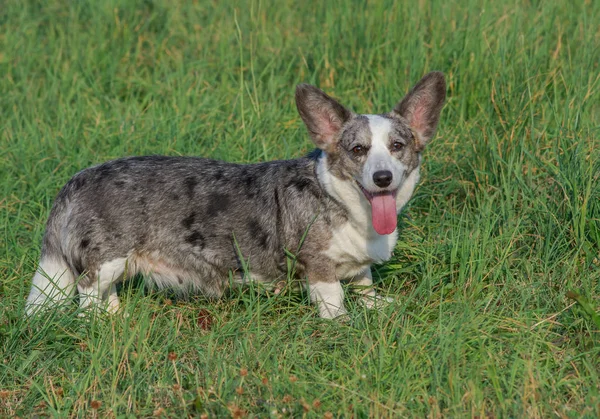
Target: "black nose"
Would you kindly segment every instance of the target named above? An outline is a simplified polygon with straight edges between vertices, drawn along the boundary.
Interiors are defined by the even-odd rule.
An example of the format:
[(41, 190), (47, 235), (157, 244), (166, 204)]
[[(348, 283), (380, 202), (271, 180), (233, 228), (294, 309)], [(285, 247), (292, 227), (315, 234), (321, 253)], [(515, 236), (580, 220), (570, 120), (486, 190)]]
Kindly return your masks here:
[(383, 188), (388, 186), (391, 184), (393, 176), (391, 172), (391, 171), (386, 170), (382, 170), (380, 171), (376, 171), (373, 175), (373, 180), (376, 185)]

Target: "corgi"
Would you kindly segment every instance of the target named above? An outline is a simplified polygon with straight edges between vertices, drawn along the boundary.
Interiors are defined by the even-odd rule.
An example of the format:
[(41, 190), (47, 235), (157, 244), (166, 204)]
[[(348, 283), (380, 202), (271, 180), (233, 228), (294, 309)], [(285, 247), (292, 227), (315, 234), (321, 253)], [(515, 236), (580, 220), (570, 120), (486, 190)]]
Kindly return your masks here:
[[(371, 264), (389, 261), (397, 240), (397, 215), (409, 200), (418, 182), (422, 151), (435, 133), (446, 94), (445, 78), (441, 72), (431, 72), (423, 77), (388, 114), (356, 114), (317, 88), (307, 84), (298, 84), (295, 96), (298, 111), (317, 149), (306, 157), (252, 164), (235, 164), (203, 158), (154, 156), (121, 158), (82, 170), (69, 180), (59, 193), (50, 212), (43, 241), (40, 260), (26, 304), (26, 313), (31, 315), (43, 307), (55, 306), (71, 299), (77, 290), (81, 309), (100, 307), (115, 313), (120, 307), (116, 284), (129, 276), (140, 274), (152, 285), (184, 292), (199, 292), (210, 298), (219, 298), (235, 282), (255, 281), (273, 283), (292, 278), (302, 280), (321, 318), (333, 318), (345, 315), (343, 281), (347, 280), (360, 289), (360, 299), (369, 309), (383, 300), (372, 287)], [(289, 272), (289, 258), (295, 259), (293, 273)]]

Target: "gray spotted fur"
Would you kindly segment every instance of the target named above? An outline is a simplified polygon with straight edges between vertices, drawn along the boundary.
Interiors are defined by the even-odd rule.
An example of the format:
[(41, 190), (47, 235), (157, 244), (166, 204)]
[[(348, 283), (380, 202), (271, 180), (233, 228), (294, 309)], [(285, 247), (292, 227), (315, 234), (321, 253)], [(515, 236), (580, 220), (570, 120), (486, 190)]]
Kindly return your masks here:
[[(202, 158), (151, 156), (119, 159), (86, 169), (74, 176), (60, 192), (52, 209), (43, 243), (42, 256), (63, 256), (75, 275), (88, 274), (81, 280), (84, 286), (94, 281), (93, 273), (105, 262), (134, 253), (143, 255), (157, 252), (171, 265), (193, 271), (194, 282), (181, 278), (181, 286), (199, 290), (210, 296), (220, 296), (228, 282), (229, 271), (242, 274), (245, 264), (254, 273), (263, 277), (277, 279), (285, 276), (287, 267), (284, 248), (295, 254), (298, 250), (296, 272), (302, 277), (307, 262), (315, 258), (320, 249), (327, 244), (330, 228), (339, 224), (345, 219), (345, 211), (342, 206), (327, 197), (315, 176), (315, 156), (300, 159), (244, 165), (227, 163)], [(301, 240), (308, 229), (308, 235), (301, 247)]]

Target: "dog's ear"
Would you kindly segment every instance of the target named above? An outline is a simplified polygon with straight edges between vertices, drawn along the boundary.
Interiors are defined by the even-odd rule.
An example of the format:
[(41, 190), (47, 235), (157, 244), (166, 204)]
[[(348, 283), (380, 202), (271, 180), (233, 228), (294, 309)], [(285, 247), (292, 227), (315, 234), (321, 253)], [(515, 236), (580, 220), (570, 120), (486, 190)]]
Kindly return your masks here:
[(443, 73), (439, 72), (430, 72), (423, 77), (412, 89), (401, 102), (396, 105), (392, 113), (403, 117), (409, 124), (414, 133), (417, 135), (417, 140), (422, 149), (435, 133), (439, 120), (440, 113), (443, 106), (446, 95), (446, 85)]
[(344, 107), (335, 100), (316, 87), (306, 84), (299, 84), (296, 89), (295, 98), (298, 111), (308, 130), (313, 141), (317, 147), (326, 151), (333, 151), (339, 133), (343, 125), (351, 116), (351, 112)]

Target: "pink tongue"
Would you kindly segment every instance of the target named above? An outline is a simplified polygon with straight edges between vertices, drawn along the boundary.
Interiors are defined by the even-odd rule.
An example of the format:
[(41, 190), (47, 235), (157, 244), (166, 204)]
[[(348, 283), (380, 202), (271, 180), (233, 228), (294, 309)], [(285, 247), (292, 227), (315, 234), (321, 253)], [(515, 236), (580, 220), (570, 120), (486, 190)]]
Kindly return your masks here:
[(376, 232), (381, 235), (387, 235), (393, 233), (397, 225), (396, 201), (392, 191), (388, 193), (375, 195), (370, 200), (372, 208), (372, 220), (373, 226)]

